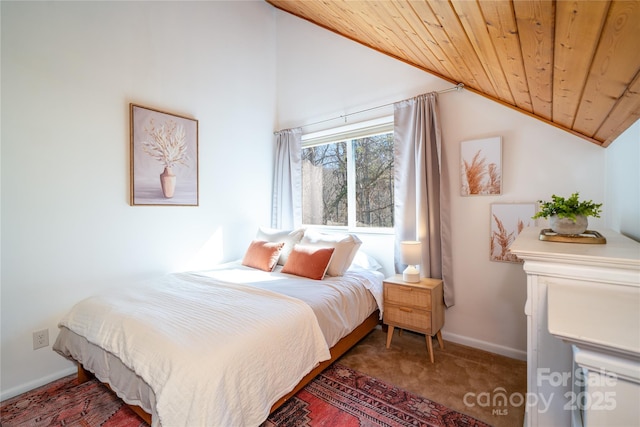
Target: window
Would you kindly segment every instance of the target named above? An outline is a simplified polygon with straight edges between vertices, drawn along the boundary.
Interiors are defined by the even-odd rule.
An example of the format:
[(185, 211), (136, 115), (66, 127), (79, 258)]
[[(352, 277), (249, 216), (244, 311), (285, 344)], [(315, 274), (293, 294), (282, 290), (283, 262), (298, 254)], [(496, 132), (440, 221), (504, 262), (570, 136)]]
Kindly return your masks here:
[(393, 128), (392, 117), (360, 125), (355, 125), (303, 136), (302, 165), (302, 219), (304, 224), (332, 226), (378, 228), (393, 228), (394, 193), (393, 168), (394, 159), (393, 148)]

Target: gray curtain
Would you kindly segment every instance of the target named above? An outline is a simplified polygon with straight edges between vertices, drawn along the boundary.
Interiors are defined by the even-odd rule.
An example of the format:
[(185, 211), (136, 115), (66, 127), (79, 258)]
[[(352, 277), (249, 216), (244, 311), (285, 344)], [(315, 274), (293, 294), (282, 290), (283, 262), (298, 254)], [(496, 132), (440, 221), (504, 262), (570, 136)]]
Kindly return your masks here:
[(275, 167), (273, 183), (273, 193), (271, 227), (279, 229), (292, 229), (297, 227), (302, 223), (301, 189), (302, 185), (301, 180), (301, 139), (302, 133), (300, 128), (279, 131), (275, 133), (276, 150)]
[(443, 278), (445, 304), (449, 307), (454, 304), (452, 270), (449, 186), (449, 177), (444, 149), (442, 144), (436, 93), (428, 93), (394, 104), (394, 194), (395, 262), (396, 272), (401, 273), (407, 265), (401, 264), (400, 251), (400, 242), (404, 240), (414, 240), (422, 242), (422, 262), (420, 268), (421, 277)]

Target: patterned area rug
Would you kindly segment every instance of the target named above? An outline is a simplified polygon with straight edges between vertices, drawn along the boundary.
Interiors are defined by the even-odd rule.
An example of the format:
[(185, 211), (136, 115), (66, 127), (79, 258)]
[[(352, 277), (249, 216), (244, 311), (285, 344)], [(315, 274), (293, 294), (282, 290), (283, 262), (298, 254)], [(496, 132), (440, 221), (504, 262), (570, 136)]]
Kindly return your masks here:
[(272, 414), (262, 427), (298, 427), (317, 426), (364, 427), (377, 426), (387, 427), (410, 426), (437, 427), (442, 426), (488, 427), (488, 425), (478, 420), (450, 409), (444, 406), (338, 364), (333, 364), (284, 405)]
[(139, 418), (128, 406), (106, 387), (95, 379), (78, 385), (76, 374), (60, 379), (49, 384), (2, 402), (0, 409), (0, 427), (24, 426), (84, 426), (91, 427), (95, 426), (116, 427), (144, 427), (149, 426)]
[[(333, 364), (268, 418), (261, 427), (309, 427), (316, 426), (335, 427), (374, 427), (420, 426), (429, 427), (449, 426), (488, 427), (485, 423), (351, 369), (337, 364)], [(78, 385), (75, 376), (69, 376), (32, 391), (3, 402), (0, 408), (0, 423), (3, 427), (18, 426), (94, 426), (117, 427), (147, 427), (145, 423), (106, 387), (94, 380)]]

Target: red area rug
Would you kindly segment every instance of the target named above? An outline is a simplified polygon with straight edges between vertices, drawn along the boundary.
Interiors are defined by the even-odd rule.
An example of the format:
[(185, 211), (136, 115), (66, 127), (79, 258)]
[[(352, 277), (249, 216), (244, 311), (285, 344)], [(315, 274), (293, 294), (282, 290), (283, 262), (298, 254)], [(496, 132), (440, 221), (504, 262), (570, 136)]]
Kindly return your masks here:
[(381, 426), (385, 427), (408, 426), (437, 427), (442, 426), (489, 427), (487, 424), (427, 399), (393, 386), (374, 378), (338, 364), (333, 364), (284, 405), (271, 415), (262, 427), (292, 427), (323, 426), (358, 427)]
[[(338, 364), (333, 364), (268, 418), (262, 427), (308, 427), (316, 426), (365, 427), (374, 426), (381, 427), (414, 426), (434, 427), (441, 426), (489, 427), (484, 423), (439, 404)], [(0, 408), (0, 423), (3, 427), (20, 426), (94, 426), (117, 427), (146, 427), (145, 423), (106, 387), (94, 380), (79, 385), (73, 375), (3, 402)]]
[(91, 427), (95, 426), (122, 427), (147, 427), (148, 425), (144, 422), (120, 399), (106, 387), (94, 379), (78, 385), (76, 374), (60, 379), (49, 384), (2, 402), (0, 409), (0, 426), (4, 427), (23, 426), (83, 426)]

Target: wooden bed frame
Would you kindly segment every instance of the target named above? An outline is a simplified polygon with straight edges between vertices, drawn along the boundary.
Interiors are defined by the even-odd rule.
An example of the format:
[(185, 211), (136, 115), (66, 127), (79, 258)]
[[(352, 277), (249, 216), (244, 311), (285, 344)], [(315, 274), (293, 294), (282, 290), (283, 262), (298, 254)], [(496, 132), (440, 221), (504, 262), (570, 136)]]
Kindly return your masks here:
[[(282, 397), (274, 404), (270, 410), (271, 413), (281, 406), (292, 397), (326, 368), (334, 362), (367, 335), (379, 324), (379, 310), (376, 310), (350, 333), (337, 342), (330, 350), (331, 358), (322, 362), (305, 376), (289, 393)], [(87, 370), (80, 364), (78, 364), (78, 382), (82, 383), (95, 378), (94, 374)], [(151, 415), (138, 406), (134, 405), (128, 405), (138, 416), (150, 425), (152, 424)], [(108, 384), (104, 384), (109, 388)]]

